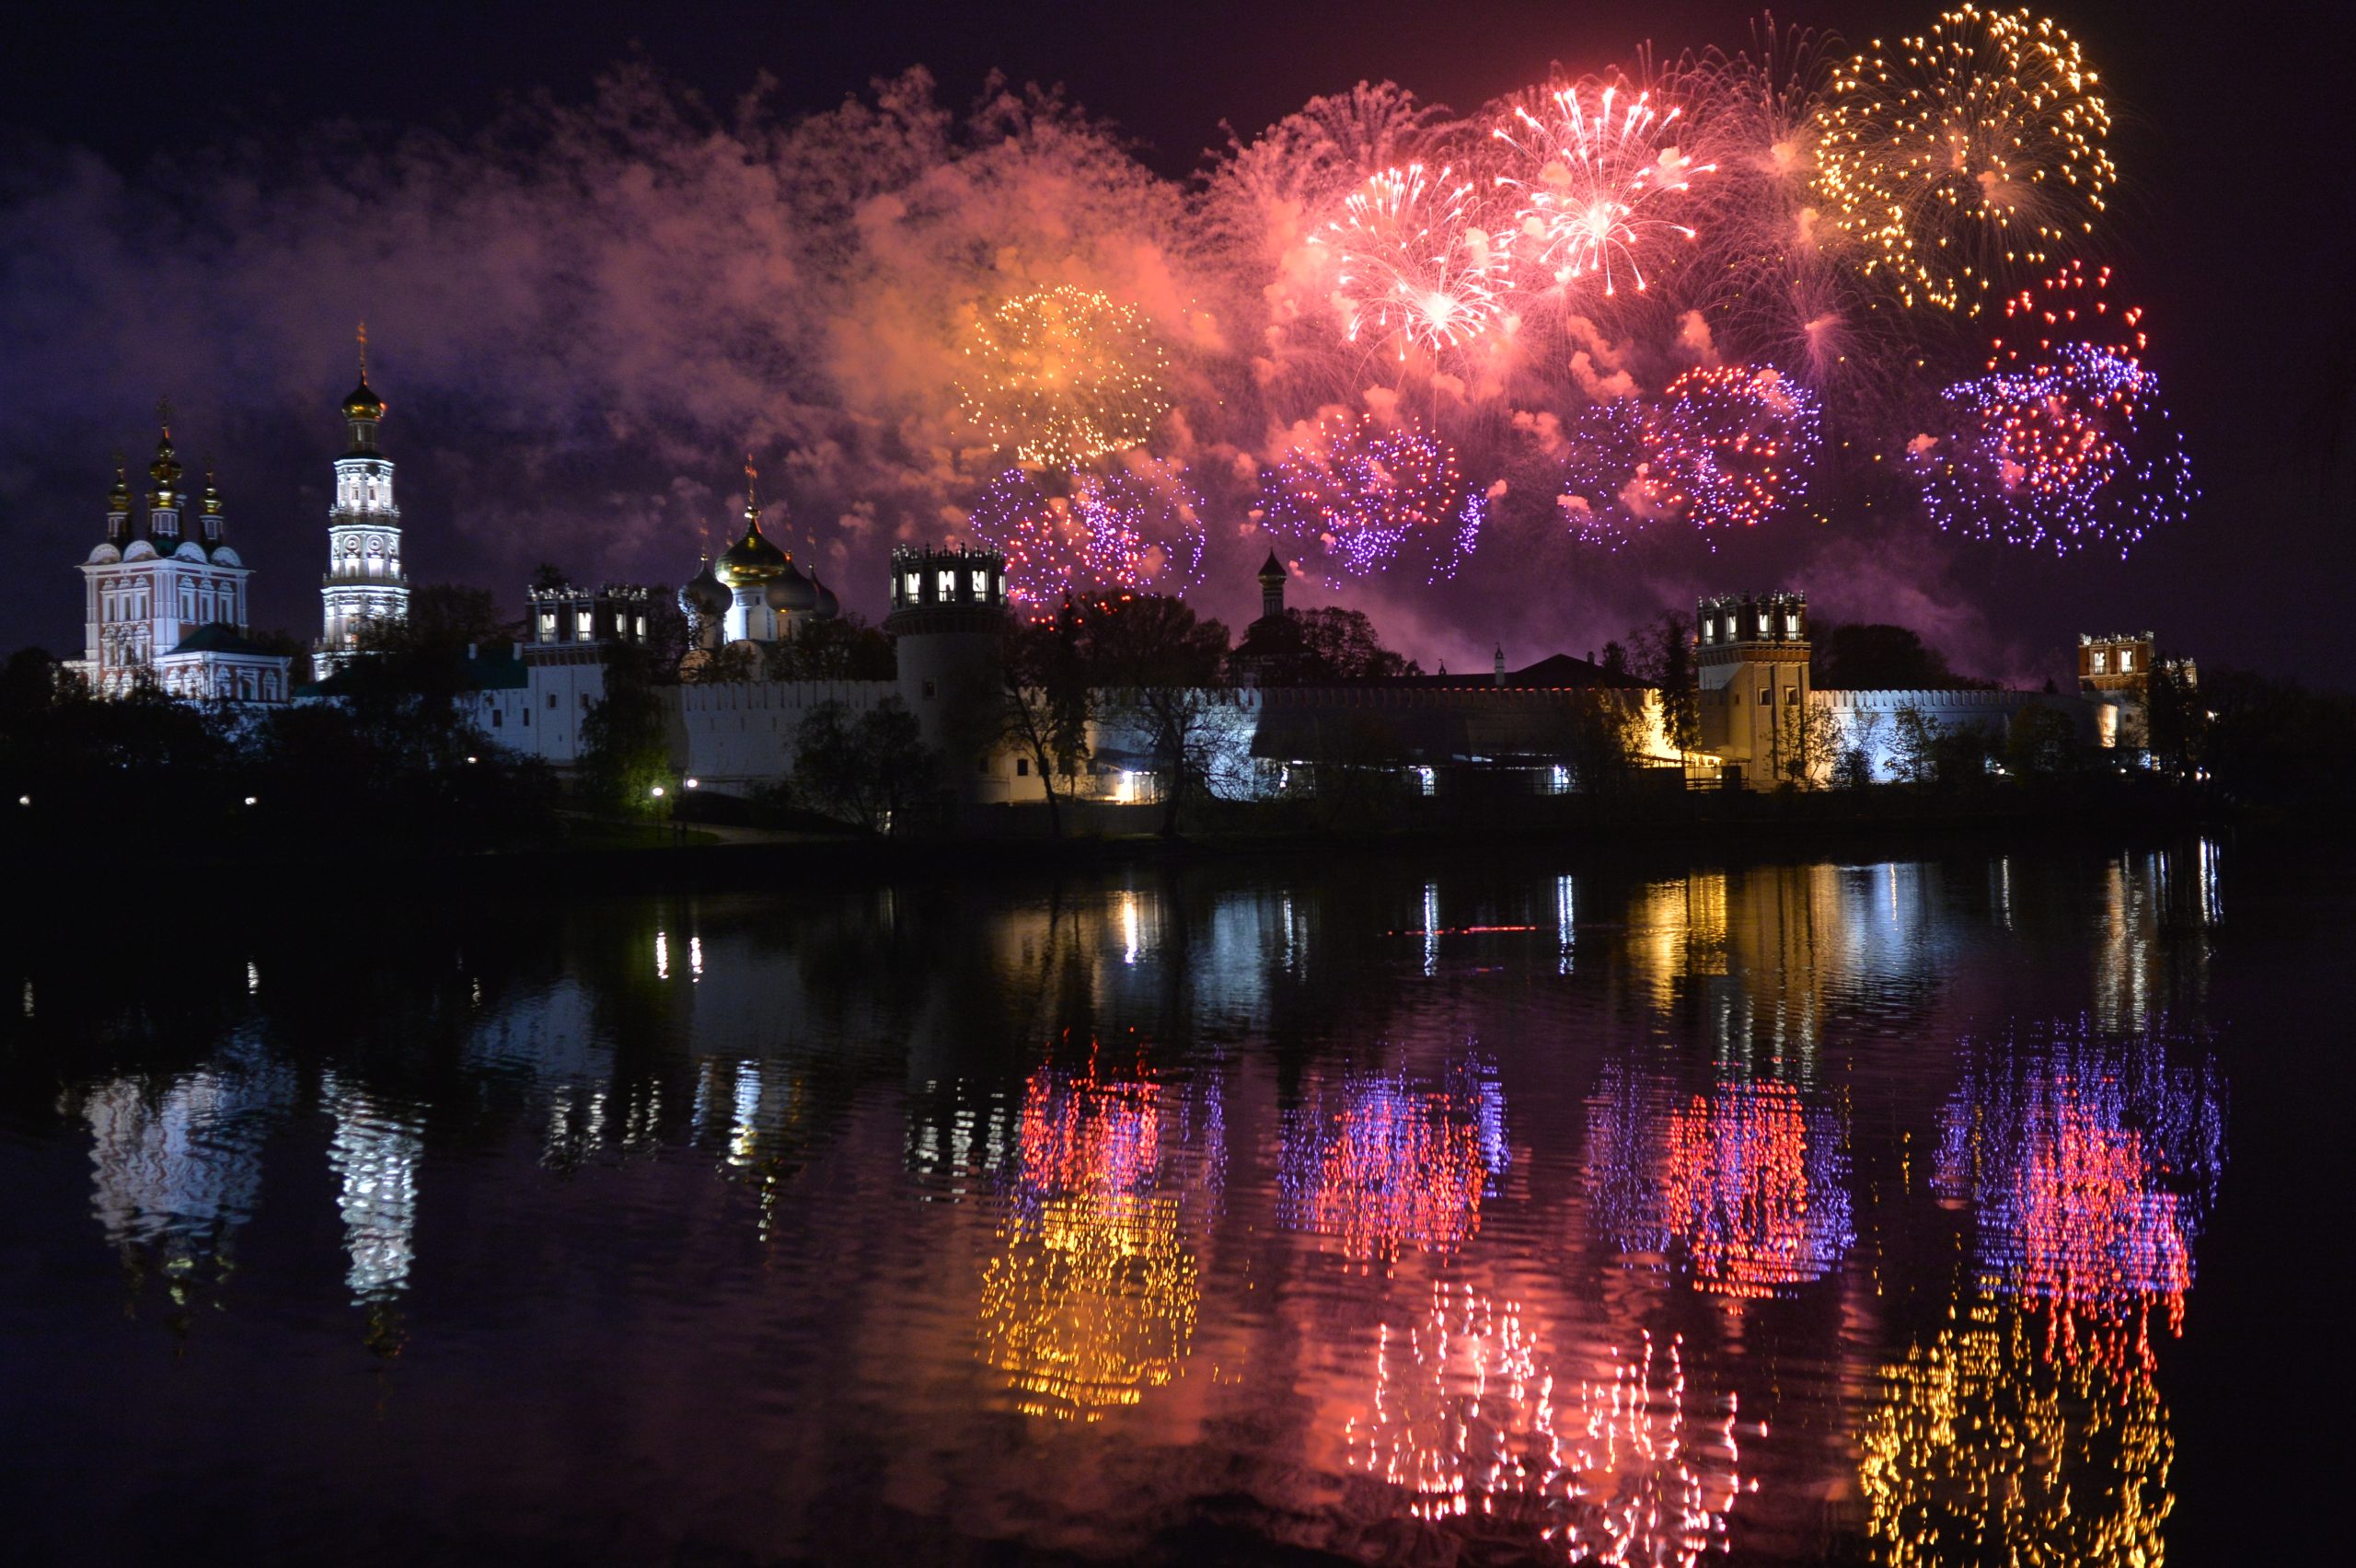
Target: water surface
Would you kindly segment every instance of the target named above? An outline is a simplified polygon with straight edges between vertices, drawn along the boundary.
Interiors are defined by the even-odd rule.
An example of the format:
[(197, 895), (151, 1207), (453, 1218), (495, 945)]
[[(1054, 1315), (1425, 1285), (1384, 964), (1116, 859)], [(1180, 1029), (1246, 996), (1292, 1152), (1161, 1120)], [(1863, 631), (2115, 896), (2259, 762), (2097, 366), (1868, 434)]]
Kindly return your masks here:
[(2327, 867), (2193, 840), (1731, 867), (1596, 865), (1530, 851), (682, 896), (315, 908), (29, 922), (12, 941), (0, 1044), (0, 1409), (16, 1449), (0, 1493), (36, 1560), (153, 1561), (205, 1547), (271, 1560), (685, 1562), (1026, 1560), (1785, 1562), (2191, 1562), (2320, 1551), (2347, 1446), (2341, 1314), (2350, 896)]

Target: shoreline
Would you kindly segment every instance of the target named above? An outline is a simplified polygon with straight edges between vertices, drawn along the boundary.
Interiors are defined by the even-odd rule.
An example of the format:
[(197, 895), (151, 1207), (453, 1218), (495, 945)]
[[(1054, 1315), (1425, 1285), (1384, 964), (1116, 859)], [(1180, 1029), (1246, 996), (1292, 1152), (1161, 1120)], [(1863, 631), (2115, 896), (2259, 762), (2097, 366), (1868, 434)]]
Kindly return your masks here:
[[(1560, 850), (1603, 861), (1698, 858), (1737, 862), (1831, 853), (1932, 853), (2008, 843), (2106, 842), (2250, 826), (2263, 832), (2281, 822), (2177, 796), (2142, 792), (2054, 801), (1925, 796), (1859, 801), (1824, 794), (1582, 800), (1543, 811), (1451, 813), (1442, 820), (1347, 826), (1301, 824), (1210, 825), (1169, 839), (1154, 834), (1062, 837), (977, 834), (888, 836), (805, 835), (718, 840), (693, 823), (677, 824), (690, 839), (641, 844), (587, 843), (438, 852), (385, 845), (362, 855), (387, 896), (408, 898), (501, 892), (525, 896), (590, 892), (753, 891), (809, 882), (957, 882), (1014, 870), (1090, 872), (1124, 867), (1396, 857), (1412, 859), (1521, 847)], [(248, 841), (182, 856), (153, 844), (95, 856), (87, 841), (18, 848), (5, 859), (11, 871), (29, 880), (54, 868), (231, 872), (252, 897), (316, 886), (323, 873), (350, 874), (356, 854), (348, 844), (294, 849)]]

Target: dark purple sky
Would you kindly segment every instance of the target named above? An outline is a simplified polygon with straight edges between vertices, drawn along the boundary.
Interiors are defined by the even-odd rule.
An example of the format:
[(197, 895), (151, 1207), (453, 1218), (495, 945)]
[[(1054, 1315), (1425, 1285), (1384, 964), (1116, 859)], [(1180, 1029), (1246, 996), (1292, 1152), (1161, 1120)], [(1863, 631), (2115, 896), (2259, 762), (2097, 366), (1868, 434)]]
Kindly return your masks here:
[[(389, 141), (410, 127), (466, 138), (516, 97), (585, 102), (599, 74), (635, 57), (724, 104), (768, 72), (784, 104), (819, 111), (914, 63), (930, 67), (949, 105), (965, 104), (988, 71), (1054, 84), (1136, 136), (1157, 172), (1183, 177), (1230, 123), (1248, 135), (1318, 94), (1387, 76), (1461, 110), (1544, 75), (1551, 60), (1587, 69), (1625, 59), (1647, 37), (1667, 50), (1744, 42), (1755, 8), (1738, 4), (1154, 5), (608, 7), (416, 0), (397, 7), (94, 6), (0, 32), (0, 508), (18, 568), (0, 603), (0, 646), (77, 647), (79, 594), (72, 566), (97, 536), (109, 447), (144, 448), (157, 393), (174, 395), (190, 452), (219, 451), (261, 624), (313, 633), (334, 403), (350, 378), (342, 317), (382, 307), (319, 304), (310, 363), (240, 357), (239, 333), (225, 324), (217, 273), (197, 297), (186, 249), (210, 241), (183, 213), (143, 235), (135, 215), (193, 188), (236, 192), (217, 173), (299, 162), (315, 124), (353, 121)], [(2356, 25), (2287, 6), (2186, 8), (2054, 6), (2108, 77), (2123, 179), (2105, 248), (2150, 310), (2159, 371), (2206, 496), (2189, 522), (2118, 561), (2047, 559), (1867, 529), (1840, 548), (1762, 530), (1711, 557), (1570, 563), (1577, 592), (1554, 595), (1544, 575), (1511, 573), (1420, 607), (1369, 605), (1426, 660), (1467, 658), (1498, 638), (1517, 655), (1590, 649), (1649, 605), (1689, 601), (1696, 588), (1788, 584), (1830, 596), (1836, 615), (1886, 606), (2000, 674), (2059, 674), (2069, 632), (2143, 626), (2199, 657), (2345, 683), (2309, 652), (2356, 601), (2349, 454), (2328, 458), (2331, 433), (2356, 444), (2356, 418), (2330, 395), (2356, 355), (2356, 229), (2345, 199), (2356, 131), (2332, 75), (2356, 54)], [(533, 445), (531, 411), (498, 405), (513, 381), (402, 371), (401, 330), (388, 323), (379, 357), (416, 577), (513, 588), (534, 560), (552, 556), (583, 578), (684, 576), (693, 548), (601, 522), (639, 476), (568, 443)], [(1778, 21), (1832, 28), (1854, 40), (1925, 25), (1934, 8), (1826, 3), (1778, 11)], [(289, 219), (282, 190), (254, 196), (277, 237), (269, 266), (301, 266), (303, 224), (334, 225), (331, 202)], [(675, 470), (693, 464), (615, 413), (614, 441)], [(1203, 596), (1213, 612), (1247, 615), (1249, 568)], [(723, 449), (710, 461), (714, 516), (734, 473)], [(271, 312), (277, 282), (259, 268), (248, 312)], [(876, 611), (865, 582), (844, 584), (851, 607)], [(515, 502), (520, 467), (539, 506)]]

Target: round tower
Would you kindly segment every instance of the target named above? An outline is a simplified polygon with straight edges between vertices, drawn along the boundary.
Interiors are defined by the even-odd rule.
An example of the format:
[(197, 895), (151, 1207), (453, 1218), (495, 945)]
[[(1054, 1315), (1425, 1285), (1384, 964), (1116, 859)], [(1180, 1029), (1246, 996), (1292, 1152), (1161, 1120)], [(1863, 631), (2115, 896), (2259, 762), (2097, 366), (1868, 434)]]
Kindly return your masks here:
[(394, 465), (379, 450), (376, 438), (387, 406), (367, 382), (365, 326), (359, 333), (360, 375), (358, 384), (340, 407), (347, 426), (347, 450), (335, 462), (335, 500), (329, 515), (329, 561), (322, 581), (323, 628), (314, 659), (315, 676), (324, 680), (356, 645), (361, 627), (372, 621), (401, 622), (407, 618), (410, 591), (403, 562), (400, 513), (394, 499)]
[(891, 558), (891, 608), (881, 628), (895, 640), (900, 697), (919, 721), (925, 743), (960, 752), (974, 746), (1000, 698), (1004, 639), (1011, 626), (1005, 595), (1005, 558), (999, 550), (895, 548)]

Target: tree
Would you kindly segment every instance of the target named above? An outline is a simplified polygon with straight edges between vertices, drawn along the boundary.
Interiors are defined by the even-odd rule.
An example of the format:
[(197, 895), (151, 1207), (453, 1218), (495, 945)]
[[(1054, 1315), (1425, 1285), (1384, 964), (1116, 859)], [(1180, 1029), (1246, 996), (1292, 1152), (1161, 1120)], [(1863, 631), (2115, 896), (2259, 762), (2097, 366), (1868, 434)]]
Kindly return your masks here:
[(1893, 713), (1890, 768), (1895, 780), (1921, 787), (1930, 782), (1935, 775), (1935, 749), (1945, 727), (1911, 703), (1900, 706)]
[(853, 614), (828, 619), (808, 619), (798, 627), (793, 635), (765, 646), (761, 663), (768, 679), (783, 681), (842, 680), (889, 681), (896, 674), (896, 662), (891, 639)]
[(1068, 601), (1053, 620), (1022, 626), (1007, 639), (1003, 668), (1005, 693), (1003, 741), (1029, 758), (1040, 779), (1047, 806), (1051, 836), (1061, 836), (1060, 780), (1062, 798), (1068, 799), (1088, 756), (1088, 727), (1093, 713), (1093, 694), (1080, 648), (1080, 616)]
[(1202, 621), (1180, 600), (1143, 594), (1111, 602), (1083, 619), (1081, 648), (1094, 683), (1112, 691), (1113, 710), (1140, 735), (1164, 781), (1162, 834), (1174, 836), (1185, 806), (1231, 787), (1240, 765), (1239, 732), (1243, 726), (1231, 691), (1217, 686), (1229, 654), (1229, 633), (1219, 621)]
[(1879, 750), (1884, 721), (1881, 711), (1868, 709), (1855, 713), (1845, 734), (1840, 737), (1833, 758), (1831, 778), (1834, 788), (1859, 789), (1874, 782), (1875, 756)]
[(1786, 702), (1778, 705), (1774, 711), (1773, 744), (1775, 766), (1784, 782), (1805, 788), (1831, 774), (1843, 739), (1839, 723), (1829, 706), (1813, 702)]
[(665, 797), (654, 794), (658, 788), (667, 790), (674, 779), (662, 702), (654, 692), (644, 651), (627, 644), (611, 651), (604, 670), (604, 696), (591, 705), (582, 722), (581, 780), (587, 796), (606, 809), (659, 813)]
[(1549, 749), (1568, 759), (1578, 787), (1588, 791), (1608, 788), (1622, 778), (1637, 745), (1641, 713), (1619, 699), (1620, 692), (1607, 687), (1571, 692), (1553, 715)]
[(1829, 690), (1900, 689), (1904, 690), (1993, 689), (1992, 683), (1956, 674), (1944, 653), (1927, 645), (1917, 632), (1900, 626), (1877, 623), (1838, 624), (1827, 622), (1811, 628), (1810, 680), (1815, 688)]
[(841, 701), (823, 702), (803, 718), (796, 731), (795, 792), (813, 809), (871, 832), (887, 831), (931, 788), (937, 773), (936, 759), (922, 743), (918, 720), (895, 698), (889, 698), (855, 718)]
[(568, 589), (571, 585), (570, 575), (556, 564), (544, 560), (534, 569), (529, 586), (534, 591), (546, 592)]
[(1421, 674), (1417, 663), (1383, 646), (1369, 618), (1361, 611), (1333, 606), (1311, 609), (1287, 609), (1281, 617), (1254, 621), (1230, 660), (1238, 674), (1248, 670), (1262, 686), (1324, 685), (1389, 678)]
[(1658, 689), (1664, 737), (1681, 755), (1692, 753), (1699, 744), (1699, 707), (1692, 654), (1692, 632), (1684, 617), (1669, 611), (1656, 622), (1631, 631), (1630, 640), (1636, 650), (1635, 669), (1639, 677)]
[(2182, 781), (2196, 776), (2207, 747), (2208, 713), (2187, 666), (2180, 660), (2162, 660), (2149, 674), (2145, 697), (2146, 745), (2155, 764), (2166, 776)]
[(2085, 756), (2075, 724), (2067, 714), (2040, 703), (2032, 703), (2016, 713), (2008, 729), (2004, 750), (2006, 771), (2015, 778), (2027, 779), (2062, 778), (2081, 771)]

